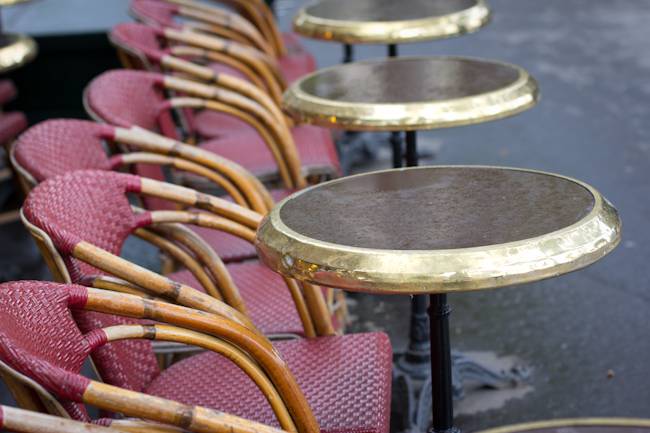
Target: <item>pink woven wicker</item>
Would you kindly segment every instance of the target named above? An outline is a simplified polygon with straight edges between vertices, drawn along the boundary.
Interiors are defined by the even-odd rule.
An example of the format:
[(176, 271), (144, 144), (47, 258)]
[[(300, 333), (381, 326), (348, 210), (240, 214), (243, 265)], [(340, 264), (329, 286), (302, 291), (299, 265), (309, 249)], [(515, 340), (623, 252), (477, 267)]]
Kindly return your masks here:
[[(138, 194), (140, 190), (140, 177), (121, 173), (91, 170), (81, 170), (50, 178), (40, 184), (28, 195), (23, 207), (24, 216), (33, 224), (46, 232), (62, 255), (73, 282), (83, 283), (90, 280), (91, 276), (107, 274), (70, 256), (76, 243), (83, 240), (115, 255), (120, 255), (124, 241), (135, 229), (151, 224), (149, 214), (133, 215), (126, 193)], [(259, 261), (244, 265), (231, 264), (227, 265), (235, 283), (239, 289), (253, 323), (266, 334), (287, 333), (305, 335), (298, 313), (281, 276), (268, 271)], [(186, 270), (166, 275), (172, 280), (181, 282), (200, 291), (205, 291), (195, 277)]]
[[(276, 342), (276, 347), (293, 373), (313, 411), (322, 432), (387, 433), (389, 425), (392, 355), (388, 337), (381, 333), (371, 333)], [(67, 402), (78, 402), (90, 381), (78, 374), (85, 357), (92, 352), (94, 358), (99, 348), (106, 347), (106, 335), (99, 329), (83, 334), (76, 329), (67, 309), (76, 313), (83, 310), (88, 294), (82, 286), (25, 281), (0, 285), (0, 308), (4, 323), (0, 330), (0, 359), (16, 370), (41, 384), (50, 392)], [(215, 409), (274, 426), (280, 426), (264, 397), (251, 381), (226, 358), (209, 352), (181, 361), (153, 378), (140, 390), (148, 394)], [(80, 404), (70, 412), (74, 419), (88, 420)], [(142, 360), (120, 360), (131, 365)], [(114, 361), (111, 366), (102, 363), (102, 368), (116, 367)]]
[[(87, 87), (86, 92), (87, 103), (92, 111), (104, 121), (111, 124), (124, 127), (139, 126), (149, 130), (153, 129), (162, 114), (169, 114), (170, 106), (169, 100), (160, 100), (159, 89), (165, 79), (163, 75), (141, 71), (123, 70), (113, 70), (102, 74), (94, 79)], [(271, 153), (260, 135), (255, 130), (251, 130), (198, 144), (200, 146), (236, 162), (258, 176), (268, 176), (270, 171), (276, 173), (277, 169)], [(291, 130), (302, 165), (308, 172), (336, 174), (340, 175), (340, 166), (332, 138), (327, 130), (310, 126), (301, 126)], [(177, 135), (174, 130), (164, 129), (159, 123), (161, 134), (176, 139)]]

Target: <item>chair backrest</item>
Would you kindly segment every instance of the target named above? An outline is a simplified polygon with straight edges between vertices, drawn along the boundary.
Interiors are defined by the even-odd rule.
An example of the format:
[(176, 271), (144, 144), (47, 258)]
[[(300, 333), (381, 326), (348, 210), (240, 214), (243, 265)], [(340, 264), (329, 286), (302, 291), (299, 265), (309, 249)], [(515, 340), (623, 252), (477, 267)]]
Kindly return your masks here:
[[(24, 132), (16, 141), (12, 147), (10, 156), (18, 173), (25, 178), (31, 189), (38, 183), (50, 177), (75, 170), (94, 169), (107, 171), (114, 168), (102, 145), (102, 140), (109, 140), (113, 137), (115, 128), (113, 126), (89, 121), (72, 119), (50, 119), (35, 125)], [(158, 180), (165, 181), (164, 173), (159, 166), (148, 164), (135, 164), (132, 168), (133, 173)], [(142, 203), (147, 209), (174, 210), (174, 206), (168, 202), (150, 197), (142, 197)]]
[[(86, 358), (97, 345), (98, 341), (95, 334), (91, 333), (86, 336), (82, 334), (72, 318), (68, 310), (69, 305), (79, 301), (73, 294), (72, 298), (67, 286), (52, 283), (33, 281), (26, 281), (16, 284), (8, 283), (1, 285), (0, 296), (0, 309), (3, 325), (0, 329), (0, 359), (25, 376), (30, 377), (40, 374), (47, 377), (43, 372), (55, 371), (59, 373), (79, 373)], [(63, 406), (74, 420), (90, 421), (84, 405), (73, 403), (68, 399), (60, 399)]]
[(135, 0), (130, 3), (129, 10), (138, 20), (150, 25), (160, 25), (170, 27), (181, 28), (182, 26), (174, 22), (174, 18), (179, 12), (180, 6), (156, 0)]
[[(137, 192), (139, 183), (136, 176), (110, 172), (92, 171), (95, 176), (88, 176), (87, 171), (82, 170), (51, 178), (40, 184), (29, 194), (23, 207), (24, 216), (33, 224), (46, 232), (52, 239), (61, 255), (73, 282), (78, 282), (93, 276), (109, 274), (73, 258), (70, 254), (65, 254), (64, 246), (79, 238), (119, 256), (125, 239), (137, 228), (141, 219), (132, 212), (126, 193), (132, 191)], [(143, 341), (122, 341), (100, 348), (92, 357), (103, 381), (128, 389), (140, 390), (160, 372), (150, 343)], [(124, 323), (137, 323), (130, 319), (82, 311), (75, 318), (83, 332)]]
[(142, 69), (154, 72), (159, 72), (160, 68), (159, 64), (160, 60), (166, 53), (164, 50), (164, 41), (153, 27), (141, 24), (126, 22), (117, 25), (110, 30), (108, 34), (109, 40), (118, 50), (127, 53), (132, 67), (136, 69)]
[(52, 119), (37, 124), (26, 130), (15, 142), (13, 148), (13, 157), (21, 170), (25, 170), (32, 176), (36, 182), (41, 182), (50, 177), (70, 171), (84, 169), (110, 170), (111, 166), (109, 159), (102, 145), (102, 139), (110, 135), (114, 127), (84, 120), (68, 119)]

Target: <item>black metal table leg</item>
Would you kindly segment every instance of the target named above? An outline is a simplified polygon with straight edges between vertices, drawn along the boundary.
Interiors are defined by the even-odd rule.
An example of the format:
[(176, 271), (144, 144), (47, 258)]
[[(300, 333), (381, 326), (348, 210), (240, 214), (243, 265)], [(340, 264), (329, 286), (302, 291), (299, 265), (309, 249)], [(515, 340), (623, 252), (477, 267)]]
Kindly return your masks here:
[(430, 299), (430, 304), (427, 310), (430, 321), (431, 367), (431, 379), (433, 422), (433, 426), (429, 433), (459, 433), (458, 429), (453, 426), (452, 368), (449, 326), (449, 316), (451, 309), (447, 303), (447, 294), (431, 294)]
[(353, 46), (350, 44), (344, 44), (344, 57), (342, 62), (345, 63), (349, 63), (353, 61), (354, 60), (353, 51)]

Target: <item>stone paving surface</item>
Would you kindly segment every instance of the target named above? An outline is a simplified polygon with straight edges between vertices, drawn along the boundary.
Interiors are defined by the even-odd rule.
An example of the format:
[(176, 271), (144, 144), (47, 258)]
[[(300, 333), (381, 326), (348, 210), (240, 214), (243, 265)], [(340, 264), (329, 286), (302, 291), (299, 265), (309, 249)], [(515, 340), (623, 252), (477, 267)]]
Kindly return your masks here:
[[(650, 253), (650, 203), (648, 191), (650, 172), (650, 86), (646, 77), (650, 74), (650, 4), (639, 0), (541, 1), (490, 0), (495, 19), (488, 27), (474, 34), (442, 41), (399, 46), (400, 55), (441, 54), (481, 57), (514, 63), (528, 70), (539, 82), (543, 94), (539, 104), (520, 116), (480, 125), (419, 133), (419, 143), (437, 156), (422, 163), (512, 166), (548, 171), (573, 177), (594, 186), (617, 207), (623, 222), (623, 241), (610, 255), (588, 268), (572, 274), (524, 286), (450, 296), (452, 349), (475, 354), (478, 358), (501, 368), (518, 361), (532, 369), (532, 381), (514, 390), (490, 391), (468, 384), (467, 399), (456, 406), (456, 426), (466, 432), (518, 422), (567, 417), (608, 416), (650, 418), (650, 338), (650, 304), (648, 260)], [(390, 334), (396, 353), (406, 348), (408, 296), (352, 295), (353, 331), (382, 330)], [(48, 274), (28, 236), (18, 223), (0, 227), (1, 278), (44, 278)], [(320, 68), (340, 63), (343, 54), (338, 44), (305, 40), (305, 44), (317, 57)], [(390, 167), (390, 150), (381, 147), (375, 160), (353, 167), (354, 173)], [(290, 18), (301, 3), (282, 0), (277, 3), (282, 26), (288, 30)], [(354, 51), (358, 59), (385, 56), (385, 46), (360, 46)], [(155, 251), (129, 247), (132, 256), (144, 259), (149, 266), (156, 266)], [(12, 401), (4, 392), (2, 403)]]

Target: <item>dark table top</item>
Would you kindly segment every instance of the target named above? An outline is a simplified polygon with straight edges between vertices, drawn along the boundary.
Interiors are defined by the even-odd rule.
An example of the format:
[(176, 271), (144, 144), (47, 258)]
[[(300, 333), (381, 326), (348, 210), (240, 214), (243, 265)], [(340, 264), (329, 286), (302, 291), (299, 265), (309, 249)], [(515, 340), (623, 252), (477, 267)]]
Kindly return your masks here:
[(392, 130), (441, 128), (482, 122), (510, 116), (526, 110), (537, 102), (540, 93), (536, 81), (524, 70), (513, 65), (488, 60), (437, 56), (423, 56), (392, 59), (376, 59), (346, 64), (320, 70), (301, 79), (292, 85), (285, 95), (284, 107), (298, 120), (327, 127), (364, 130)]
[(383, 43), (392, 44), (421, 41), (455, 36), (476, 31), (491, 21), (491, 11), (483, 0), (402, 0), (398, 2), (390, 0), (321, 0), (304, 5), (294, 17), (293, 26), (295, 30), (307, 37), (349, 43)]
[(490, 288), (538, 280), (581, 268), (597, 260), (614, 247), (620, 238), (620, 222), (614, 208), (592, 187), (561, 176), (524, 170), (484, 167), (424, 167), (412, 169), (391, 170), (350, 177), (322, 184), (292, 196), (274, 208), (258, 231), (258, 253), (267, 265), (279, 272), (316, 283), (354, 290), (394, 292), (428, 292)]

